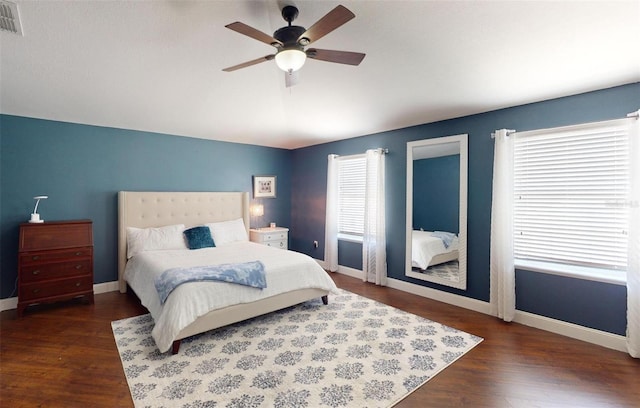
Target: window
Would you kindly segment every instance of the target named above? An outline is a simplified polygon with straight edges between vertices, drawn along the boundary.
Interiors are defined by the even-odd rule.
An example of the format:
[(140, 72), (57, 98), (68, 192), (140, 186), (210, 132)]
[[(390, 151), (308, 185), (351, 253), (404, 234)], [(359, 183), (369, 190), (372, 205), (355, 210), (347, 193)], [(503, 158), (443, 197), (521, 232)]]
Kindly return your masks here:
[(354, 239), (358, 240), (363, 236), (364, 230), (365, 193), (366, 167), (366, 155), (353, 155), (338, 158), (338, 232), (340, 238)]
[(517, 266), (529, 262), (570, 274), (599, 273), (624, 280), (627, 263), (627, 247), (630, 185), (629, 178), (629, 136), (628, 121), (623, 120), (519, 133), (514, 134), (514, 252)]
[(331, 271), (338, 271), (338, 241), (343, 240), (362, 243), (363, 278), (367, 281), (383, 285), (386, 281), (385, 191), (385, 164), (384, 155), (388, 150), (380, 149), (368, 149), (365, 154), (340, 157), (334, 154), (328, 155), (325, 233), (325, 258), (326, 268)]

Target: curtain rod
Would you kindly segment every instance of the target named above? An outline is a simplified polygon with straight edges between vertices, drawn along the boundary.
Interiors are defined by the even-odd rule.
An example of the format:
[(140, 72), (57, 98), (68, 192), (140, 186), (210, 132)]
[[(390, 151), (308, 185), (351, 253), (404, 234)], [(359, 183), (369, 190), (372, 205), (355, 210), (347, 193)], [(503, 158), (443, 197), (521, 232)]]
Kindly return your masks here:
[[(508, 129), (507, 130), (507, 136), (512, 135), (510, 134), (516, 133), (516, 130)], [(495, 137), (495, 132), (492, 132), (491, 134), (491, 138), (494, 139)]]
[[(640, 110), (638, 110), (627, 114), (626, 117), (627, 118), (631, 118), (640, 119)], [(507, 130), (507, 135), (511, 135), (512, 133), (516, 133), (516, 131), (514, 130)], [(495, 132), (492, 132), (491, 134), (491, 138), (494, 139), (495, 137)], [(613, 120), (617, 120), (615, 119), (610, 119)], [(624, 119), (626, 118), (621, 118)]]
[[(366, 149), (369, 150), (377, 150), (381, 152), (383, 154), (389, 154), (389, 149), (387, 148), (377, 148), (375, 149)], [(348, 156), (352, 156), (363, 155), (367, 152), (363, 153), (362, 153), (351, 155), (346, 155)], [(336, 154), (330, 154), (335, 157), (340, 157), (340, 155)]]

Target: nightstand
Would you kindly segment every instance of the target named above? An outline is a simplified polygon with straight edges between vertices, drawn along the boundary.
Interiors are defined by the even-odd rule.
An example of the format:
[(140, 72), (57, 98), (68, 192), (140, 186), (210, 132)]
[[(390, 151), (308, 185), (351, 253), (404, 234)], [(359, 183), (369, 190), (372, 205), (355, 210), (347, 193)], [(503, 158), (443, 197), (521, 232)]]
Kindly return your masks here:
[(77, 297), (84, 297), (89, 303), (93, 303), (93, 247), (92, 220), (75, 220), (68, 221), (20, 224), (18, 274), (18, 300), (17, 313), (19, 317), (23, 314), (25, 308), (32, 304), (53, 302), (70, 299)]
[(257, 243), (281, 249), (288, 249), (288, 228), (280, 227), (274, 227), (272, 228), (268, 227), (266, 228), (250, 229), (250, 240)]

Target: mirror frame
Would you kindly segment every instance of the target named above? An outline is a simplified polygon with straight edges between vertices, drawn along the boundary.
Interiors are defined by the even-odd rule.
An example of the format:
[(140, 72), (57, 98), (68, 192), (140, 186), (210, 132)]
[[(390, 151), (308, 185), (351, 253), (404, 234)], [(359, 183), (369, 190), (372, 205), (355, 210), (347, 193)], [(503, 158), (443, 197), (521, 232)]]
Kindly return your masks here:
[[(406, 263), (405, 276), (456, 288), (466, 290), (467, 286), (467, 212), (468, 156), (468, 134), (452, 135), (410, 142), (407, 143), (406, 210)], [(460, 280), (456, 282), (434, 276), (430, 276), (412, 271), (412, 249), (413, 213), (413, 151), (414, 147), (434, 146), (446, 143), (453, 143), (460, 142), (460, 179), (459, 194), (460, 198), (459, 209), (459, 266)]]

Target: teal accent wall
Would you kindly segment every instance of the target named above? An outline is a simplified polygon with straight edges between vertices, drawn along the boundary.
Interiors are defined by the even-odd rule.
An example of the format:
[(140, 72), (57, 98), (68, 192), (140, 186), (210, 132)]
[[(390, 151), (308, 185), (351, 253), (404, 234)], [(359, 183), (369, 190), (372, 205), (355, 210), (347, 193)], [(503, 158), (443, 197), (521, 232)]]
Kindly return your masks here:
[[(327, 154), (360, 154), (370, 148), (389, 148), (386, 158), (387, 274), (393, 278), (483, 301), (489, 301), (489, 250), (493, 149), (490, 133), (502, 127), (521, 131), (620, 118), (640, 108), (640, 82), (628, 85), (474, 115), (298, 149), (293, 151), (127, 130), (0, 115), (0, 298), (12, 297), (16, 277), (18, 224), (27, 220), (34, 204), (33, 195), (46, 194), (51, 198), (42, 202), (39, 211), (45, 220), (89, 218), (94, 222), (95, 259), (95, 283), (117, 280), (117, 190), (176, 191), (251, 191), (251, 175), (278, 175), (278, 199), (261, 199), (266, 215), (257, 221), (264, 225), (271, 221), (290, 227), (290, 247), (320, 260), (324, 259), (324, 236)], [(405, 277), (406, 163), (406, 142), (453, 135), (469, 134), (468, 209), (468, 288), (464, 291)], [(622, 335), (626, 327), (626, 287), (524, 271), (516, 271), (517, 309)], [(361, 245), (346, 242), (339, 245), (339, 264), (359, 269), (362, 265)], [(313, 240), (320, 242), (318, 249), (313, 246)]]
[(39, 212), (45, 221), (86, 218), (93, 220), (94, 246), (94, 282), (99, 283), (117, 281), (117, 192), (121, 190), (164, 191), (252, 191), (252, 175), (274, 175), (278, 176), (277, 199), (259, 199), (265, 208), (265, 215), (258, 221), (262, 227), (272, 220), (279, 225), (289, 225), (291, 210), (291, 151), (287, 150), (103, 127), (60, 122), (5, 115), (0, 115), (0, 245), (1, 251), (0, 298), (13, 297), (16, 278), (19, 223), (27, 221), (35, 203), (32, 197), (38, 195), (49, 195), (39, 206)]
[[(367, 149), (380, 147), (390, 149), (386, 159), (386, 201), (387, 261), (389, 277), (483, 301), (489, 301), (489, 262), (493, 153), (494, 143), (490, 136), (495, 129), (505, 128), (523, 131), (620, 118), (640, 108), (640, 82), (623, 86), (433, 123), (298, 149), (293, 152), (292, 163), (292, 214), (291, 235), (292, 249), (304, 252), (318, 259), (324, 259), (324, 224), (325, 214), (327, 154), (345, 155), (362, 153)], [(460, 290), (405, 277), (406, 167), (406, 142), (461, 134), (468, 133), (469, 168), (468, 173), (468, 290)], [(525, 271), (517, 271), (516, 276), (517, 309), (552, 318), (623, 335), (626, 328), (626, 287)], [(361, 267), (361, 245), (340, 245), (339, 256), (340, 265), (356, 268)], [(314, 239), (321, 243), (317, 249), (311, 246)]]

